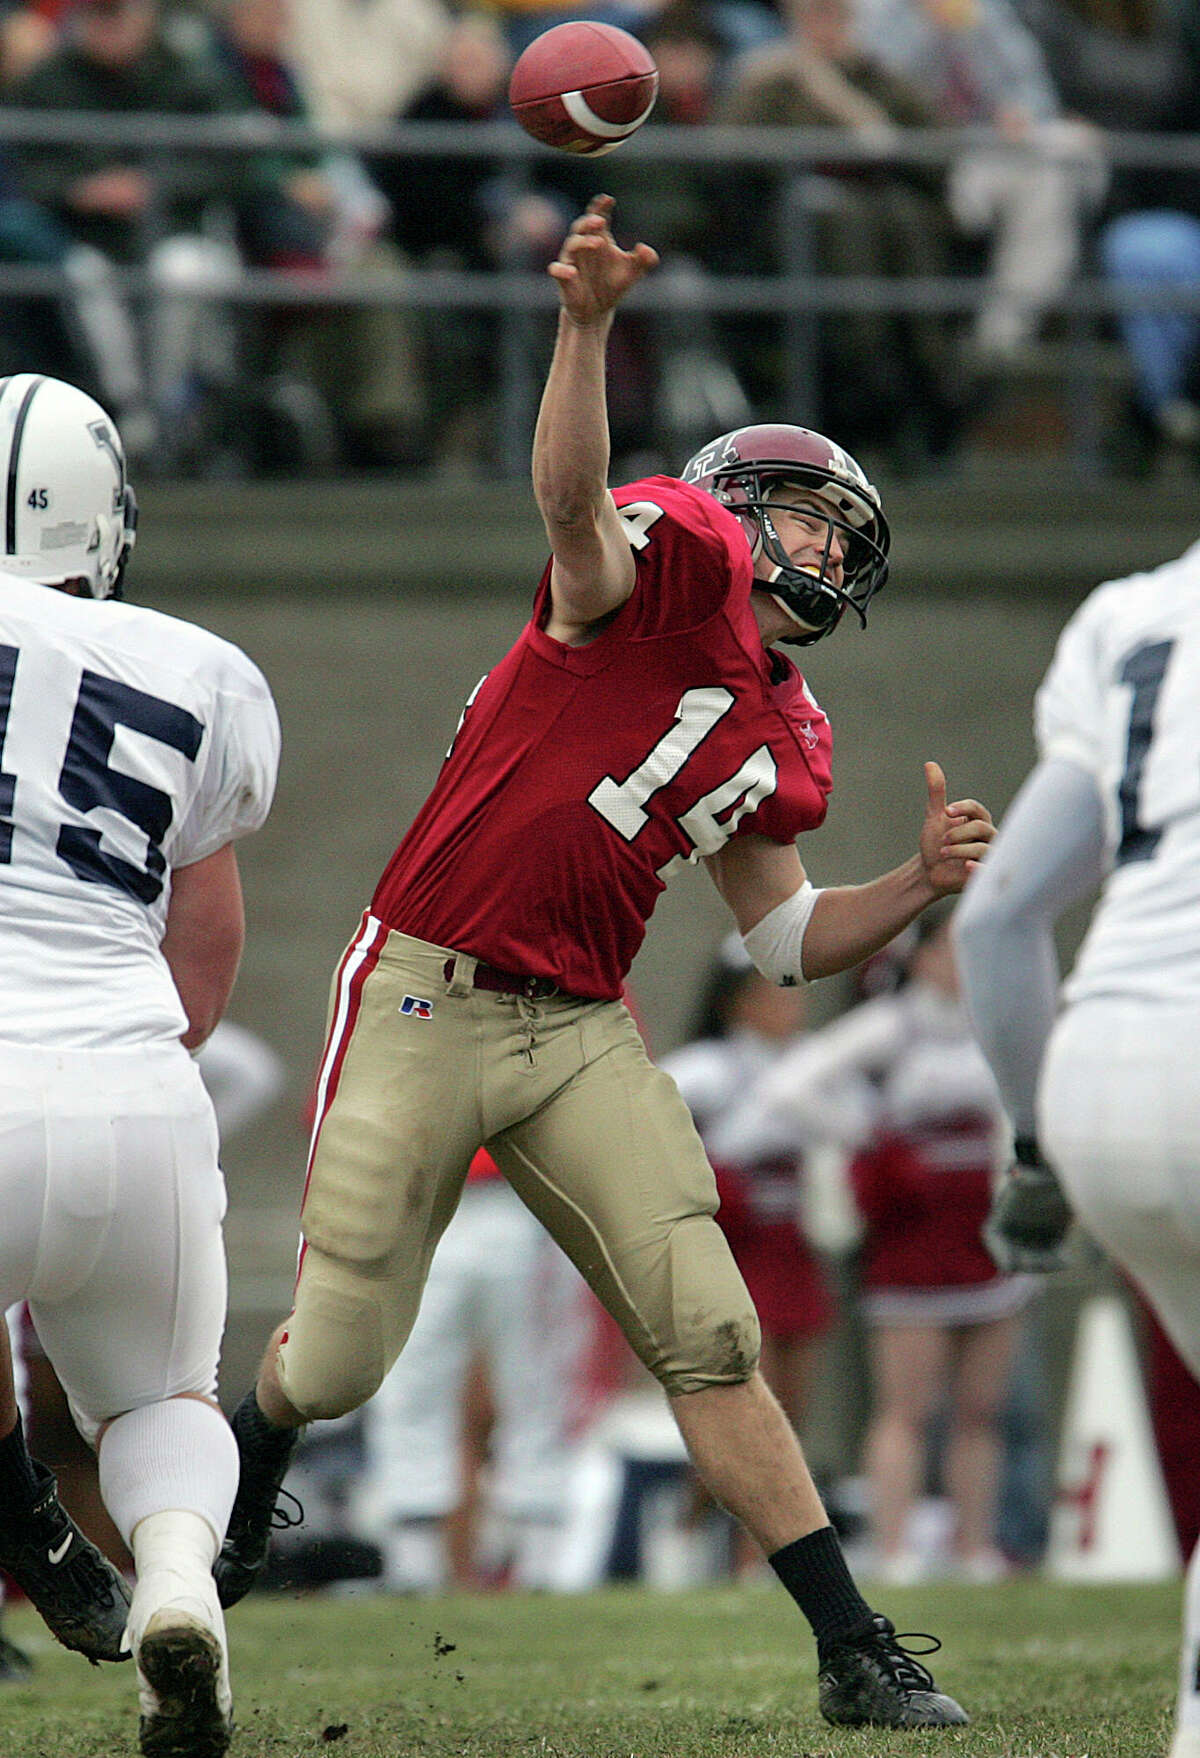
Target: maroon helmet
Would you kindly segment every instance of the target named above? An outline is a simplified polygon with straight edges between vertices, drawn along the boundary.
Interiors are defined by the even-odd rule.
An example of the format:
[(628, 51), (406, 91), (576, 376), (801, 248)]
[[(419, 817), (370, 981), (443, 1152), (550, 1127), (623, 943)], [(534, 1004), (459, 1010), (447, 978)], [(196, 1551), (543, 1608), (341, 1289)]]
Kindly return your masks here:
[[(754, 558), (764, 552), (777, 571), (762, 583), (804, 626), (804, 632), (783, 639), (804, 646), (832, 632), (848, 607), (865, 627), (867, 605), (887, 579), (890, 534), (878, 493), (855, 460), (837, 444), (813, 430), (791, 425), (761, 424), (739, 428), (712, 441), (687, 461), (681, 479), (706, 491), (736, 515), (746, 532)], [(770, 487), (785, 482), (810, 491), (828, 517), (829, 531), (819, 577), (792, 565), (777, 534), (771, 514)], [(829, 548), (836, 530), (843, 544), (843, 578), (840, 586), (827, 577)]]

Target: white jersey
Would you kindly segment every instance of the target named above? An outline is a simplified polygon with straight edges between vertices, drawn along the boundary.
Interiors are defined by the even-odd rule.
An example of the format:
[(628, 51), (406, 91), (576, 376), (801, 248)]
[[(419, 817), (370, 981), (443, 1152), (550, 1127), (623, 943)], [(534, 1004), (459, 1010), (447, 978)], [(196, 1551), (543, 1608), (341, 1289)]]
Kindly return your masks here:
[(78, 599), (54, 589), (0, 573), (0, 1041), (87, 1049), (178, 1039), (188, 1022), (161, 950), (173, 868), (197, 862), (263, 822), (271, 804), (278, 764), (279, 724), (269, 689), (259, 670), (240, 650), (206, 630), (149, 609), (107, 600)]
[(1097, 785), (1104, 807), (1107, 878), (1086, 938), (1063, 992), (1067, 1002), (1113, 994), (1164, 1001), (1200, 1003), (1200, 550), (1198, 543), (1178, 559), (1150, 572), (1102, 585), (1092, 592), (1066, 626), (1036, 701), (1036, 729), (1041, 757), (1063, 759), (1086, 769)]

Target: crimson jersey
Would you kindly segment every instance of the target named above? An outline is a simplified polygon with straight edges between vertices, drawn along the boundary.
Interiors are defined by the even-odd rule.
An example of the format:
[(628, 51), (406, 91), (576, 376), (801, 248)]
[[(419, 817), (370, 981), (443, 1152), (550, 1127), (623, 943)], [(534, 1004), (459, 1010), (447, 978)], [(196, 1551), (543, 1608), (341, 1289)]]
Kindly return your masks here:
[(566, 646), (544, 633), (550, 609), (549, 565), (541, 580), (532, 617), (508, 655), (476, 687), (434, 788), (380, 879), (371, 909), (388, 926), (433, 943), (459, 949), (501, 969), (552, 979), (569, 993), (615, 999), (669, 875), (748, 830), (785, 844), (822, 822), (831, 785), (829, 724), (794, 664), (765, 651), (749, 601), (753, 577), (749, 545), (737, 520), (706, 493), (668, 477), (653, 477), (615, 491), (637, 561), (634, 593), (599, 635), (585, 646)]

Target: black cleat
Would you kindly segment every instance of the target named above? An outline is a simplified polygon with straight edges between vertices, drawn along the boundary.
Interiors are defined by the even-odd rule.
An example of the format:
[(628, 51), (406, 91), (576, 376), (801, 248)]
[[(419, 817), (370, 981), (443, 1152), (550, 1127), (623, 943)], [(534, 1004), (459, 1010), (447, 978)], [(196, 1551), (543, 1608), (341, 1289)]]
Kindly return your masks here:
[[(906, 1728), (968, 1725), (969, 1717), (957, 1702), (937, 1690), (931, 1675), (901, 1643), (890, 1620), (876, 1614), (866, 1629), (830, 1644), (819, 1659), (819, 1707), (827, 1722), (840, 1725), (865, 1725)], [(932, 1645), (921, 1653), (933, 1653), (941, 1646), (935, 1637), (920, 1637)]]
[(303, 1521), (303, 1510), (293, 1496), (295, 1514), (276, 1505), (299, 1433), (272, 1429), (259, 1410), (252, 1389), (238, 1406), (230, 1422), (239, 1450), (240, 1479), (226, 1535), (213, 1569), (221, 1607), (226, 1610), (241, 1600), (254, 1584), (265, 1565), (271, 1530), (294, 1527)]
[(43, 1487), (38, 1500), (15, 1527), (0, 1526), (0, 1566), (20, 1587), (61, 1644), (86, 1656), (91, 1662), (128, 1660), (122, 1641), (128, 1617), (130, 1591), (120, 1573), (83, 1534), (60, 1503), (54, 1475), (36, 1461), (33, 1466)]

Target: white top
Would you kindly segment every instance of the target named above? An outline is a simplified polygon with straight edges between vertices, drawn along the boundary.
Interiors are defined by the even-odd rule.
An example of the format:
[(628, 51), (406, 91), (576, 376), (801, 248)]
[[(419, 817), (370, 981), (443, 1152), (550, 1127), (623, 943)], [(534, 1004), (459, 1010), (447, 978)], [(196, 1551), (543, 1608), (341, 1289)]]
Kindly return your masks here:
[(1103, 814), (1105, 880), (1102, 895), (1063, 995), (1067, 1002), (1111, 994), (1167, 1002), (1200, 1003), (1200, 550), (1200, 543), (1161, 568), (1097, 587), (1068, 622), (1036, 701), (1036, 731), (1042, 760), (1062, 760), (1086, 770), (1100, 794)]
[(961, 1003), (916, 980), (897, 993), (880, 996), (856, 1006), (826, 1027), (801, 1039), (771, 1066), (750, 1095), (751, 1102), (769, 1115), (788, 1120), (809, 1139), (822, 1136), (851, 1152), (865, 1146), (879, 1127), (916, 1133), (968, 1111), (989, 1114), (995, 1119), (998, 1149), (1004, 1122), (999, 1091), (973, 1036)]
[(747, 1168), (764, 1161), (799, 1157), (805, 1145), (790, 1120), (785, 1121), (748, 1100), (757, 1083), (788, 1049), (747, 1029), (737, 1029), (725, 1037), (694, 1040), (661, 1059), (660, 1066), (672, 1076), (692, 1114), (709, 1156), (720, 1163)]
[(0, 573), (0, 1040), (67, 1047), (103, 1047), (177, 1039), (188, 1023), (160, 947), (165, 926), (172, 868), (197, 862), (264, 822), (277, 775), (280, 735), (276, 709), (262, 673), (238, 648), (200, 628), (144, 607), (80, 598)]

